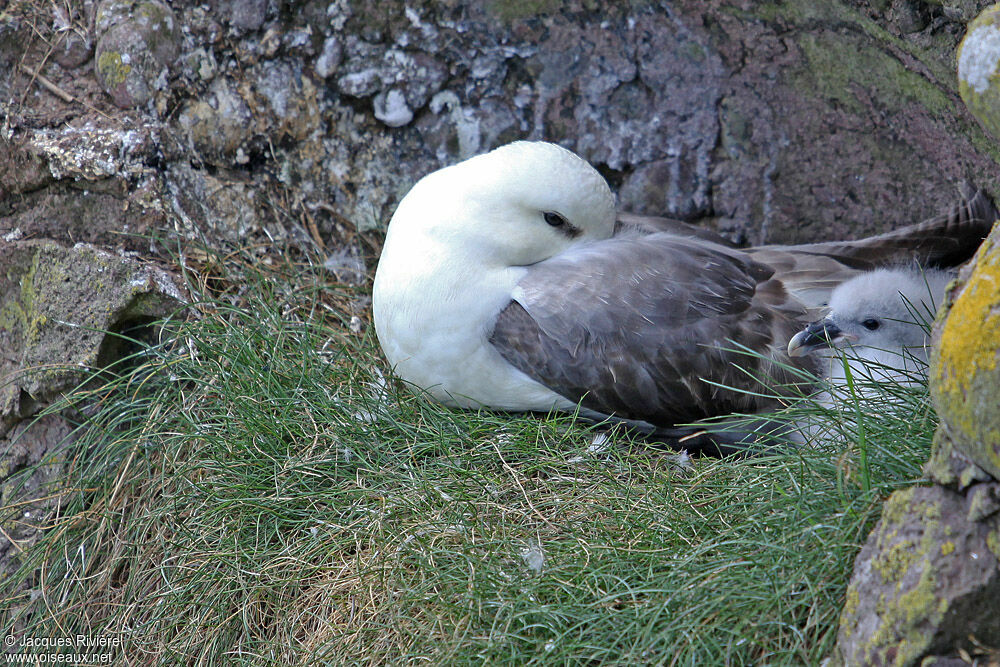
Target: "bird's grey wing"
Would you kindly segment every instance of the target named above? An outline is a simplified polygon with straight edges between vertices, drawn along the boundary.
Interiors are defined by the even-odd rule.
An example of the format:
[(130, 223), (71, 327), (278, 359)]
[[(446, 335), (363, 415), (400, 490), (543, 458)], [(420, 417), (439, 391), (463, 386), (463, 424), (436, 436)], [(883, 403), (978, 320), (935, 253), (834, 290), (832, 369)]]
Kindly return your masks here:
[(736, 248), (737, 246), (721, 235), (713, 231), (675, 219), (662, 217), (640, 215), (622, 212), (617, 215), (614, 234), (648, 234), (660, 232), (670, 233), (676, 236), (696, 238), (730, 248)]
[(948, 268), (960, 265), (971, 258), (1000, 215), (985, 191), (979, 190), (970, 195), (947, 213), (891, 232), (855, 241), (830, 242), (783, 246), (763, 246), (747, 249), (747, 253), (756, 260), (775, 268), (775, 274), (796, 297), (813, 308), (824, 306), (832, 289), (861, 272), (884, 266), (915, 265), (922, 267)]
[[(514, 292), (515, 299), (499, 314), (490, 342), (510, 364), (563, 396), (601, 414), (663, 426), (689, 422), (732, 412), (753, 412), (773, 406), (772, 401), (753, 394), (765, 392), (755, 378), (772, 378), (776, 384), (791, 384), (798, 377), (772, 362), (812, 364), (811, 358), (792, 361), (784, 354), (788, 339), (805, 323), (803, 307), (788, 296), (779, 282), (771, 279), (772, 269), (753, 261), (745, 253), (695, 239), (659, 233), (650, 235), (622, 236), (584, 246), (531, 267)], [(749, 356), (733, 350), (733, 341), (763, 356)]]

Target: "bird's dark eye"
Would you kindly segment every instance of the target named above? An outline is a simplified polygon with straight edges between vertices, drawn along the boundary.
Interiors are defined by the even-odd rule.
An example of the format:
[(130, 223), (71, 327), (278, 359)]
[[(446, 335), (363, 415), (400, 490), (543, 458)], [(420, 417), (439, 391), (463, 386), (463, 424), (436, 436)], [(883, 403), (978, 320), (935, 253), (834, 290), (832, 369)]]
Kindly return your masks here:
[(880, 326), (880, 322), (876, 319), (872, 318), (868, 318), (861, 323), (867, 329), (871, 331), (877, 330)]
[(568, 224), (567, 223), (566, 219), (558, 213), (549, 211), (550, 212), (544, 212), (543, 216), (546, 223), (553, 227), (560, 227)]

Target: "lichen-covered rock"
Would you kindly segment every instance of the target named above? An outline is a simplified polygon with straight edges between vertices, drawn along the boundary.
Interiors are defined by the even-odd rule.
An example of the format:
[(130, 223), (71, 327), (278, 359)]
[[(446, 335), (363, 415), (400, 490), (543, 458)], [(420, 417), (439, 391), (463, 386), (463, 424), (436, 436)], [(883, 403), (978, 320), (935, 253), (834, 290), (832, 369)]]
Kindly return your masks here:
[[(347, 0), (293, 3), (273, 17), (260, 5), (252, 20), (234, 32), (239, 49), (225, 50), (210, 25), (230, 25), (235, 3), (218, 1), (208, 5), (172, 5), (204, 49), (216, 43), (211, 61), (194, 51), (182, 66), (193, 88), (169, 122), (179, 135), (193, 137), (194, 155), (178, 152), (175, 159), (227, 168), (257, 165), (246, 173), (261, 189), (274, 174), (305, 210), (336, 211), (331, 220), (320, 214), (320, 226), (342, 218), (363, 229), (383, 225), (402, 196), (422, 174), (512, 140), (530, 137), (559, 141), (595, 164), (611, 182), (626, 210), (695, 219), (735, 239), (757, 242), (798, 242), (873, 233), (920, 219), (954, 199), (953, 182), (975, 172), (988, 188), (997, 169), (994, 157), (960, 110), (948, 59), (919, 61), (920, 53), (880, 47), (868, 21), (848, 4), (797, 1), (736, 11), (703, 3), (624, 3), (601, 8), (579, 1), (537, 7), (515, 3), (408, 3), (392, 0), (375, 7)], [(216, 104), (222, 88), (237, 92), (247, 106)]]
[(11, 241), (21, 238), (49, 238), (67, 244), (83, 242), (133, 250), (150, 250), (148, 236), (165, 225), (167, 203), (162, 193), (161, 177), (153, 166), (160, 152), (155, 128), (134, 125), (131, 129), (90, 127), (80, 128), (40, 129), (13, 142), (0, 138), (0, 239)]
[(62, 498), (66, 447), (73, 441), (78, 428), (73, 415), (54, 412), (41, 417), (37, 415), (59, 394), (87, 379), (94, 370), (105, 368), (134, 351), (123, 337), (140, 339), (153, 334), (151, 323), (175, 312), (182, 306), (183, 296), (172, 277), (164, 271), (130, 257), (109, 253), (84, 244), (69, 248), (45, 239), (0, 243), (0, 373), (0, 532), (0, 586), (18, 566), (20, 553), (37, 538)]
[(157, 0), (106, 0), (98, 7), (96, 21), (98, 41), (95, 53), (95, 74), (103, 90), (111, 96), (117, 106), (126, 109), (143, 105), (151, 99), (155, 91), (166, 89), (169, 70), (178, 56), (180, 31), (171, 8)]
[(17, 420), (31, 415), (35, 407), (81, 381), (88, 369), (103, 365), (102, 353), (115, 345), (117, 339), (106, 332), (118, 332), (169, 314), (180, 308), (183, 296), (171, 277), (161, 270), (131, 258), (106, 252), (83, 243), (69, 249), (51, 241), (27, 240), (11, 243), (0, 240), (0, 347), (4, 352), (0, 360), (0, 436)]
[(268, 4), (267, 0), (211, 0), (211, 5), (223, 22), (228, 23), (238, 34), (246, 31), (259, 29), (265, 21)]
[(298, 142), (304, 140), (316, 131), (321, 121), (321, 112), (318, 99), (319, 93), (311, 79), (304, 75), (304, 64), (299, 60), (276, 60), (263, 63), (253, 75), (260, 101), (258, 109), (267, 109), (270, 113), (257, 118), (261, 134), (269, 135), (272, 141), (285, 142), (292, 140)]
[(1000, 140), (1000, 3), (988, 8), (969, 24), (967, 33), (959, 47), (958, 54), (958, 70), (959, 88), (961, 96), (970, 110), (996, 138)]
[(60, 131), (42, 129), (32, 134), (31, 142), (26, 142), (25, 149), (45, 159), (49, 171), (54, 179), (71, 179), (75, 181), (96, 181), (114, 177), (130, 179), (140, 177), (146, 172), (145, 158), (154, 151), (155, 131), (149, 126), (141, 126), (128, 129), (87, 127), (83, 128), (64, 128)]
[(934, 445), (929, 459), (924, 468), (924, 473), (930, 479), (937, 483), (961, 492), (965, 491), (976, 483), (993, 481), (995, 478), (977, 464), (964, 453), (954, 447), (953, 442), (947, 433), (947, 427), (941, 427), (935, 434)]
[(946, 17), (962, 23), (967, 23), (974, 19), (984, 6), (989, 5), (989, 1), (977, 0), (934, 0), (934, 4), (940, 4)]
[(391, 127), (397, 127), (408, 124), (413, 117), (413, 112), (426, 105), (434, 94), (441, 89), (448, 75), (448, 67), (431, 54), (424, 52), (411, 52), (396, 48), (384, 49), (355, 38), (345, 40), (347, 58), (341, 65), (341, 75), (337, 82), (341, 92), (351, 97), (375, 97), (375, 116)]
[(953, 443), (954, 448), (995, 478), (1000, 479), (1000, 377), (1000, 225), (996, 225), (974, 259), (964, 268), (956, 286), (949, 294), (933, 332), (934, 343), (929, 378), (932, 397), (943, 424), (941, 436)]
[[(171, 194), (176, 211), (181, 218), (181, 229), (192, 236), (204, 233), (213, 238), (234, 239), (244, 237), (258, 230), (262, 223), (258, 210), (258, 191), (238, 178), (227, 178), (221, 173), (211, 174), (184, 164), (177, 164), (170, 170), (170, 182)], [(277, 230), (273, 230), (275, 236), (280, 237), (281, 233)]]
[(318, 76), (325, 79), (330, 77), (337, 71), (342, 59), (342, 47), (339, 39), (334, 36), (326, 38), (323, 44), (321, 54), (315, 61), (314, 68)]
[(190, 80), (208, 82), (213, 81), (218, 71), (218, 64), (215, 58), (214, 53), (203, 48), (197, 48), (185, 54), (182, 59), (181, 68), (184, 75)]
[[(882, 517), (857, 558), (840, 625), (835, 661), (845, 665), (920, 665), (927, 656), (959, 657), (959, 650), (972, 651), (970, 636), (982, 642), (995, 642), (1000, 635), (1000, 515), (986, 497), (996, 498), (1000, 482), (979, 485), (984, 493), (964, 495), (942, 486), (916, 487), (894, 493), (884, 507)], [(983, 513), (984, 504), (995, 509)]]

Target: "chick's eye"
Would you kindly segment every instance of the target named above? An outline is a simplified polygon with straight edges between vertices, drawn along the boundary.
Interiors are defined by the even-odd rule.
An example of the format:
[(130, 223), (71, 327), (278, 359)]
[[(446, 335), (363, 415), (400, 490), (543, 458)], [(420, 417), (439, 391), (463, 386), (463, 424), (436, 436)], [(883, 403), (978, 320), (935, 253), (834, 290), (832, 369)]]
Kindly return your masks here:
[(877, 330), (880, 326), (880, 322), (876, 319), (872, 318), (868, 318), (861, 323), (867, 329), (871, 331)]
[(566, 225), (567, 223), (566, 219), (558, 213), (549, 211), (550, 212), (544, 212), (543, 216), (546, 223), (553, 227), (560, 227)]

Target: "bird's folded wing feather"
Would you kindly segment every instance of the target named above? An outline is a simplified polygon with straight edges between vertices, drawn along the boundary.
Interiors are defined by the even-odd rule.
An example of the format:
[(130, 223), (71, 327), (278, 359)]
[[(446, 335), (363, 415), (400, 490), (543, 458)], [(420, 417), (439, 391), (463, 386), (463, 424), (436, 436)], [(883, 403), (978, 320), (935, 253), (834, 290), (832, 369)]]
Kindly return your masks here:
[[(717, 384), (760, 393), (763, 388), (754, 378), (771, 377), (777, 385), (794, 382), (796, 376), (766, 359), (792, 363), (783, 352), (788, 340), (803, 323), (803, 308), (771, 277), (773, 270), (739, 251), (698, 239), (666, 233), (642, 235), (623, 235), (580, 247), (530, 267), (514, 293), (514, 300), (500, 314), (489, 341), (510, 364), (563, 396), (595, 412), (662, 426), (688, 422), (735, 411), (755, 411), (772, 406), (774, 402), (748, 393), (720, 388)], [(735, 351), (733, 341), (763, 355), (763, 359)]]
[(624, 212), (619, 212), (616, 218), (615, 235), (635, 233), (645, 234), (661, 232), (671, 233), (676, 236), (695, 238), (729, 248), (736, 248), (737, 246), (717, 232), (672, 218), (641, 215)]
[(948, 212), (925, 221), (883, 234), (855, 241), (831, 242), (783, 246), (759, 246), (746, 251), (753, 259), (774, 268), (776, 277), (781, 280), (789, 291), (812, 308), (824, 305), (834, 287), (862, 272), (885, 266), (912, 266), (942, 268), (956, 267), (971, 258), (998, 218), (997, 208), (983, 190), (979, 190), (970, 195)]

